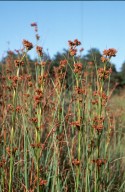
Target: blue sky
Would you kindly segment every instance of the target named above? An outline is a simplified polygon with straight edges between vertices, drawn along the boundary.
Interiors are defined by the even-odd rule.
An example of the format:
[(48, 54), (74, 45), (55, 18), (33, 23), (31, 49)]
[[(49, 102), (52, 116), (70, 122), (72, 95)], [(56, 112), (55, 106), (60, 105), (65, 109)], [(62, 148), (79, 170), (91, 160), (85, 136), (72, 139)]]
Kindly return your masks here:
[[(116, 48), (118, 52), (116, 57), (112, 59), (112, 62), (116, 64), (117, 70), (120, 70), (122, 64), (125, 60), (125, 19), (125, 1), (60, 1), (0, 1), (0, 42), (0, 59), (5, 56), (8, 49), (13, 50), (22, 48), (22, 40), (25, 39), (30, 41), (35, 45), (35, 34), (33, 28), (29, 25), (33, 22), (37, 22), (39, 31), (40, 38), (39, 45), (43, 47), (46, 52), (47, 48), (51, 57), (58, 51), (62, 52), (63, 48), (68, 48), (68, 40), (73, 40), (77, 38), (81, 41), (83, 46), (85, 50), (82, 54), (86, 54), (89, 49), (94, 47), (99, 49), (101, 52), (105, 49), (112, 48)], [(36, 55), (35, 50), (30, 51), (33, 59)]]

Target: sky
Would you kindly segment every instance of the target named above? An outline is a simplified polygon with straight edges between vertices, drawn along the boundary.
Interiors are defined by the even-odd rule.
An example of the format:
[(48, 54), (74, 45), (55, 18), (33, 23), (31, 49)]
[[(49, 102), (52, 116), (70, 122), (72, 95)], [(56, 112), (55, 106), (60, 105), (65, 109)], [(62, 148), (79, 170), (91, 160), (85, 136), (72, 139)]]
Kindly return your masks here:
[[(0, 60), (6, 55), (7, 50), (11, 50), (20, 49), (23, 47), (22, 40), (25, 39), (35, 44), (36, 42), (34, 29), (29, 25), (33, 22), (37, 22), (38, 26), (38, 31), (40, 38), (39, 45), (43, 47), (44, 51), (49, 53), (52, 58), (57, 52), (62, 52), (64, 48), (68, 50), (68, 40), (72, 41), (77, 38), (81, 42), (84, 49), (83, 56), (92, 48), (97, 48), (102, 53), (104, 49), (114, 48), (118, 51), (116, 56), (111, 60), (115, 65), (118, 72), (121, 68), (122, 64), (125, 60), (125, 1), (0, 1)], [(30, 51), (31, 58), (35, 58), (36, 54), (35, 49)]]

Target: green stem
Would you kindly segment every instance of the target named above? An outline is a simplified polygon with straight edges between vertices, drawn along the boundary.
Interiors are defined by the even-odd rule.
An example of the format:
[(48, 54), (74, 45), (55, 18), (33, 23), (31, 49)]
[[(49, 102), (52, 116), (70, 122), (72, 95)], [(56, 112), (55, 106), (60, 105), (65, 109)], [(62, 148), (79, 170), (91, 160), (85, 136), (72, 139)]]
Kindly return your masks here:
[(12, 183), (13, 171), (13, 167), (14, 159), (12, 151), (13, 151), (13, 140), (14, 130), (12, 126), (11, 133), (11, 138), (10, 139), (11, 141), (10, 152), (11, 150), (10, 154), (11, 152), (10, 157), (10, 166), (9, 179), (9, 192), (13, 191), (12, 190)]

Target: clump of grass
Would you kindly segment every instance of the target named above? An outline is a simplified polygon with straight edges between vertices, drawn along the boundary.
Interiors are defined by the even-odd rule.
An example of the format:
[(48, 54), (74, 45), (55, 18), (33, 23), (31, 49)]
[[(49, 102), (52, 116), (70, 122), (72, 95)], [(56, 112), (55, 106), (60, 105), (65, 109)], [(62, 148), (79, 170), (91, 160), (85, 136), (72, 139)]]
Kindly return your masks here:
[[(117, 52), (114, 48), (104, 50), (102, 59), (100, 57), (101, 67), (97, 67), (96, 60), (93, 54), (93, 62), (81, 63), (80, 57), (76, 57), (81, 42), (76, 39), (73, 41), (69, 41), (69, 55), (59, 62), (59, 66), (53, 67), (53, 75), (50, 71), (50, 64), (48, 60), (44, 60), (43, 56), (44, 52), (43, 48), (39, 46), (38, 26), (35, 22), (30, 25), (35, 28), (36, 36), (36, 46), (27, 40), (23, 40), (24, 50), (18, 54), (18, 59), (14, 60), (12, 52), (10, 53), (7, 61), (2, 70), (0, 88), (1, 92), (0, 97), (0, 102), (1, 106), (0, 113), (1, 126), (0, 130), (1, 132), (0, 136), (1, 140), (0, 145), (0, 190), (6, 192), (18, 192), (29, 192), (33, 191), (40, 192), (46, 191), (47, 192), (67, 192), (84, 192), (100, 192), (125, 191), (124, 156), (123, 148), (124, 144), (124, 119), (122, 116), (123, 111), (112, 110), (114, 103), (112, 106), (113, 99), (110, 100), (112, 91), (110, 88), (110, 77), (112, 73), (112, 66), (107, 65)], [(28, 60), (27, 53), (34, 47), (38, 55), (37, 62), (33, 64), (35, 73), (32, 73), (32, 69)], [(67, 87), (67, 76), (69, 68), (71, 72), (71, 82), (69, 82)]]

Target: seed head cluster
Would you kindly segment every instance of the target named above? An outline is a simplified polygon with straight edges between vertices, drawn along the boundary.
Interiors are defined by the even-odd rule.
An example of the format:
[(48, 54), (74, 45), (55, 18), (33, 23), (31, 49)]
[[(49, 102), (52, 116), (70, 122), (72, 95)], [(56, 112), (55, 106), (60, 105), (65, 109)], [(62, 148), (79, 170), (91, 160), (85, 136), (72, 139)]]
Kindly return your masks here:
[(117, 52), (117, 50), (113, 48), (108, 49), (103, 51), (103, 55), (109, 57), (115, 57)]
[(26, 40), (23, 40), (23, 44), (24, 46), (27, 50), (31, 50), (33, 48), (33, 44), (30, 42)]

